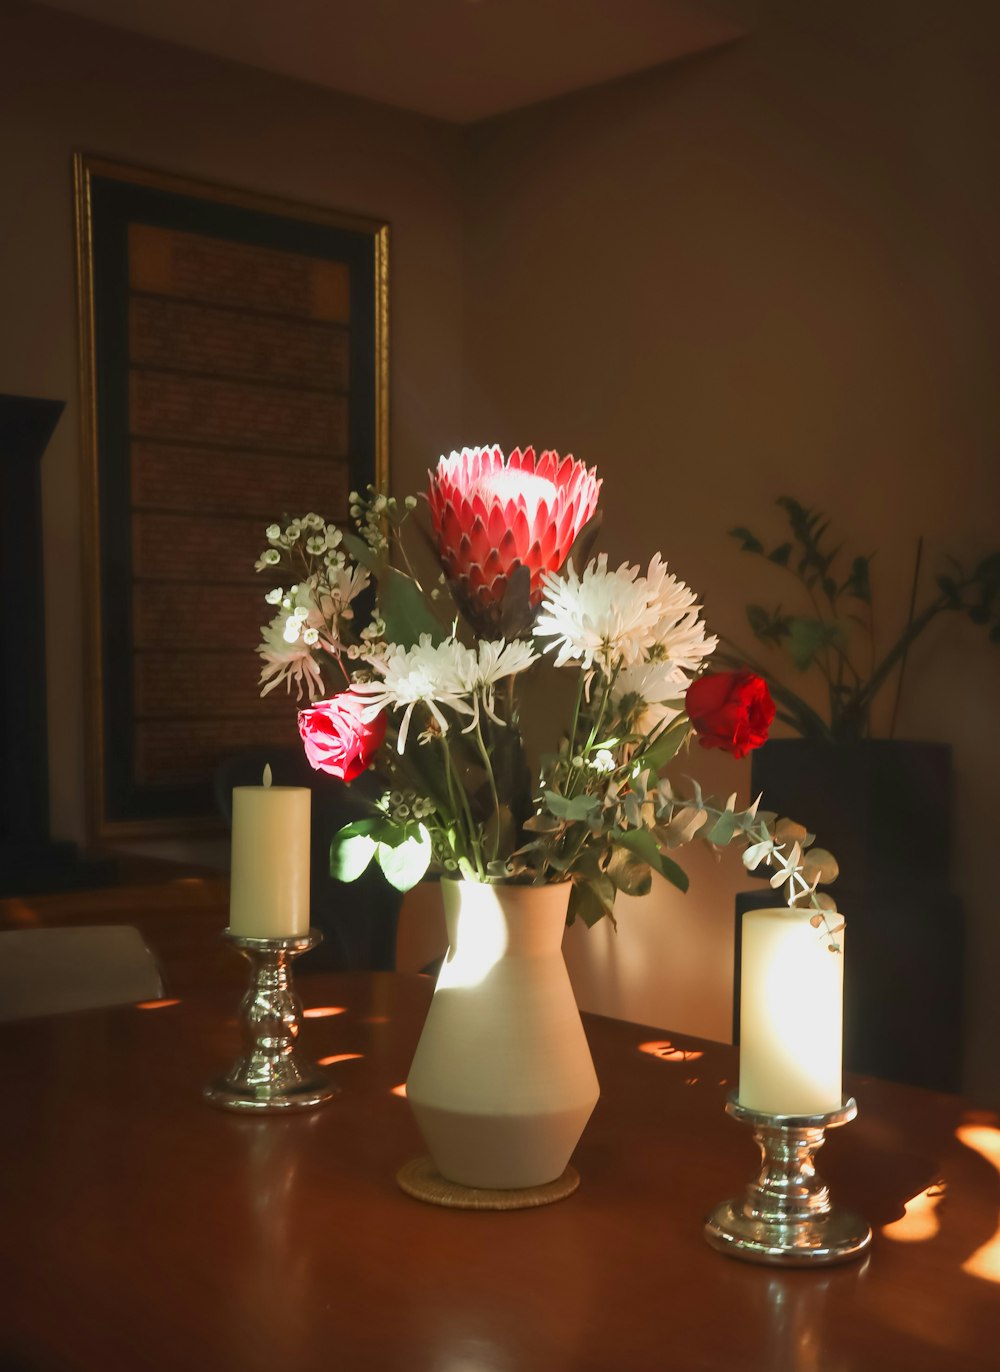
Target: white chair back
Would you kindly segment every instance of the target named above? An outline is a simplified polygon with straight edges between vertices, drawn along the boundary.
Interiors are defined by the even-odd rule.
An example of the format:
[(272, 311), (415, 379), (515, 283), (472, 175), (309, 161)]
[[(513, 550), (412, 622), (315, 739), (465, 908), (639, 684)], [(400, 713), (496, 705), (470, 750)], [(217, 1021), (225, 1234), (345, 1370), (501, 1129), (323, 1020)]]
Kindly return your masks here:
[(14, 1020), (162, 998), (163, 986), (156, 960), (136, 927), (123, 925), (64, 927), (0, 932), (0, 1020)]

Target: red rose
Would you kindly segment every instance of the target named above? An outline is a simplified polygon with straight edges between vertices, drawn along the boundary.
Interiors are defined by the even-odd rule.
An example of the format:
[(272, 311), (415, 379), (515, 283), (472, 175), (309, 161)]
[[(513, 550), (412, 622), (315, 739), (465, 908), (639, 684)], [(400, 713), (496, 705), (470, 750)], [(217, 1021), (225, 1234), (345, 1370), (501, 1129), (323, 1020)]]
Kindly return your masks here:
[(363, 717), (365, 702), (349, 690), (298, 712), (298, 724), (308, 762), (314, 769), (324, 771), (346, 782), (351, 782), (365, 770), (384, 740), (387, 724), (384, 711), (366, 723)]
[(688, 718), (698, 734), (701, 747), (720, 748), (740, 759), (766, 741), (775, 713), (775, 706), (765, 681), (750, 671), (725, 673), (708, 673), (695, 680), (688, 688), (685, 699)]

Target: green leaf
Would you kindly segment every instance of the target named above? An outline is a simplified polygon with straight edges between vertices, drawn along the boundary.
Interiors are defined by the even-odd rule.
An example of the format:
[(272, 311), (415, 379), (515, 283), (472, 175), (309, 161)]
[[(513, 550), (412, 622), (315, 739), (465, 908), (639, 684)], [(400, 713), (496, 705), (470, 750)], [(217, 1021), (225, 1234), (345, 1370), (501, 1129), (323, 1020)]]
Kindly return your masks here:
[(528, 568), (517, 562), (509, 574), (500, 604), (500, 626), (504, 639), (511, 640), (529, 635), (535, 612), (530, 601), (530, 573)]
[(786, 542), (777, 547), (768, 555), (768, 559), (774, 563), (783, 567), (787, 567), (793, 547), (792, 542)]
[(686, 892), (689, 884), (688, 876), (680, 866), (665, 854), (661, 852), (654, 836), (647, 829), (635, 829), (624, 831), (616, 831), (612, 836), (616, 845), (627, 848), (680, 890)]
[(579, 915), (590, 928), (605, 916), (609, 916), (614, 924), (614, 909), (615, 887), (613, 882), (604, 875), (583, 880), (574, 881), (570, 895), (567, 923), (571, 923)]
[(818, 619), (801, 617), (793, 617), (789, 622), (788, 650), (797, 668), (804, 671), (811, 666), (824, 647), (842, 644), (844, 636), (843, 628), (836, 624), (831, 624)]
[(330, 848), (330, 873), (337, 881), (352, 882), (362, 875), (369, 865), (378, 845), (377, 839), (373, 836), (385, 823), (379, 819), (367, 819), (354, 822), (342, 828), (333, 838)]
[(586, 821), (600, 808), (601, 802), (599, 797), (584, 795), (568, 798), (548, 789), (544, 793), (545, 802), (550, 813), (561, 819), (572, 821)]
[(522, 826), (526, 831), (546, 834), (558, 831), (562, 826), (563, 822), (550, 813), (542, 813), (530, 816), (524, 822)]
[(426, 872), (431, 860), (433, 851), (429, 833), (423, 824), (409, 825), (402, 831), (378, 843), (376, 856), (379, 865), (386, 879), (393, 887), (402, 892), (409, 890), (419, 882)]
[(757, 553), (764, 553), (763, 544), (746, 527), (738, 526), (728, 531), (730, 536), (742, 542), (742, 551)]
[(566, 565), (574, 568), (578, 574), (582, 573), (590, 559), (603, 521), (603, 512), (598, 509), (582, 527), (574, 540), (566, 559)]
[(650, 892), (652, 884), (652, 868), (624, 846), (615, 846), (607, 871), (607, 874), (618, 890), (633, 896), (645, 896)]
[(424, 633), (430, 634), (432, 643), (437, 644), (447, 638), (447, 632), (433, 613), (423, 592), (413, 579), (396, 569), (387, 566), (382, 569), (379, 581), (379, 611), (386, 625), (386, 636), (389, 641), (407, 648), (413, 647)]
[(634, 759), (632, 769), (647, 770), (657, 772), (675, 756), (688, 734), (688, 727), (671, 727), (659, 735), (645, 752)]
[(720, 847), (728, 845), (737, 830), (740, 826), (738, 817), (733, 811), (724, 811), (710, 828), (704, 831), (702, 836), (710, 842)]
[(345, 530), (342, 535), (342, 546), (357, 563), (376, 573), (380, 572), (380, 566), (383, 560), (378, 553), (356, 534)]

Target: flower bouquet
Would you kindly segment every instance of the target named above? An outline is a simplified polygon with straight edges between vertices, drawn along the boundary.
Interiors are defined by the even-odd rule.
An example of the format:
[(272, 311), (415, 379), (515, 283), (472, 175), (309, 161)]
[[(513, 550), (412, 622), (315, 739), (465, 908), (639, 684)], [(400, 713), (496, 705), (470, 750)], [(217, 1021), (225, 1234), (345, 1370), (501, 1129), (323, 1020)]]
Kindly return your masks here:
[[(707, 632), (694, 594), (656, 553), (643, 573), (635, 564), (610, 568), (605, 555), (590, 556), (598, 527), (601, 480), (579, 460), (548, 452), (476, 448), (440, 458), (425, 499), (430, 529), (419, 528), (418, 498), (351, 493), (352, 533), (311, 514), (271, 527), (256, 569), (287, 573), (264, 599), (276, 610), (260, 644), (262, 694), (283, 684), (309, 703), (299, 710), (299, 729), (310, 765), (349, 783), (370, 767), (385, 787), (371, 814), (332, 837), (332, 874), (350, 882), (375, 860), (393, 885), (406, 891), (432, 868), (448, 876), (489, 883), (569, 884), (568, 919), (613, 917), (615, 894), (646, 894), (655, 871), (683, 890), (688, 880), (671, 853), (697, 836), (716, 848), (740, 841), (746, 866), (770, 865), (790, 904), (836, 909), (816, 887), (835, 875), (830, 855), (812, 848), (805, 830), (758, 808), (736, 811), (735, 796), (716, 804), (692, 780), (683, 794), (659, 773), (692, 739), (740, 758), (765, 740), (775, 709), (763, 679), (749, 672), (705, 673), (718, 640)], [(532, 774), (521, 728), (521, 686), (546, 672), (574, 679), (567, 716), (554, 724), (550, 748)], [(430, 586), (414, 571), (410, 532), (436, 555), (436, 578)], [(535, 701), (561, 697), (542, 688)]]
[[(443, 1094), (422, 1070), (423, 1038), (407, 1089), (440, 1171), (458, 1183), (507, 1187), (532, 1184), (567, 1152), (562, 1136), (544, 1164), (507, 1167), (519, 1148), (503, 1131), (515, 1110), (506, 1096), (499, 1111), (483, 1100), (483, 1061), (455, 1062), (463, 1047), (508, 1031), (517, 1016), (534, 1050), (543, 1029), (517, 996), (474, 1030), (450, 1016), (443, 993), (505, 980), (496, 970), (504, 955), (545, 955), (562, 965), (558, 945), (565, 920), (613, 918), (616, 893), (646, 894), (656, 874), (684, 890), (688, 880), (674, 853), (697, 836), (716, 849), (738, 842), (748, 869), (765, 864), (790, 905), (811, 907), (819, 936), (834, 939), (832, 898), (816, 888), (836, 876), (836, 863), (801, 826), (759, 808), (706, 798), (696, 780), (679, 787), (660, 772), (691, 741), (741, 757), (765, 740), (775, 709), (763, 680), (750, 673), (706, 673), (717, 639), (706, 630), (695, 593), (674, 575), (657, 552), (643, 569), (595, 554), (601, 480), (574, 457), (518, 448), (507, 457), (496, 447), (468, 449), (440, 458), (424, 497), (399, 500), (373, 488), (351, 496), (352, 530), (341, 530), (315, 514), (270, 526), (258, 565), (283, 581), (265, 595), (275, 612), (260, 644), (262, 690), (296, 689), (301, 737), (311, 766), (349, 783), (369, 768), (381, 783), (370, 813), (332, 836), (331, 871), (350, 882), (375, 861), (391, 884), (405, 891), (432, 869), (442, 874), (451, 945), (428, 1021), (451, 1046)], [(552, 1080), (538, 1082), (538, 1052), (512, 1066), (508, 1091), (525, 1089), (580, 1132), (597, 1097), (593, 1069), (562, 1104)], [(456, 1113), (487, 1120), (471, 1170), (436, 1139)], [(535, 1010), (543, 1020), (558, 999), (579, 1022), (563, 967), (564, 991), (549, 988)], [(544, 949), (534, 946), (542, 916), (532, 923), (538, 888), (553, 913)], [(525, 738), (548, 728), (549, 745), (532, 758)], [(451, 1089), (466, 1082), (460, 1109)], [(463, 950), (463, 925), (476, 933)]]

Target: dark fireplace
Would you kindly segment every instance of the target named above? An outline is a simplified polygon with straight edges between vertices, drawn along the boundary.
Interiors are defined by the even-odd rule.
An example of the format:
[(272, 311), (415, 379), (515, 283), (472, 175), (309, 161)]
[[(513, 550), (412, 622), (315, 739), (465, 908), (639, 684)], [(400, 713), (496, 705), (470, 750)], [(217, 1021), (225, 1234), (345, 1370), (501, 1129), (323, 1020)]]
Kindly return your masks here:
[(104, 864), (81, 863), (72, 844), (50, 840), (49, 809), (41, 484), (41, 459), (65, 405), (62, 401), (0, 395), (0, 602), (2, 617), (0, 632), (0, 895), (98, 884), (108, 878), (110, 868)]

